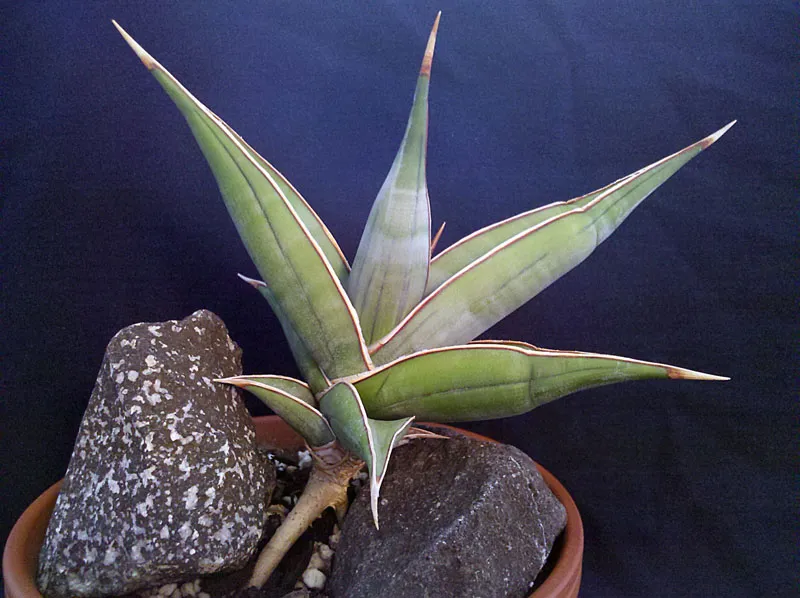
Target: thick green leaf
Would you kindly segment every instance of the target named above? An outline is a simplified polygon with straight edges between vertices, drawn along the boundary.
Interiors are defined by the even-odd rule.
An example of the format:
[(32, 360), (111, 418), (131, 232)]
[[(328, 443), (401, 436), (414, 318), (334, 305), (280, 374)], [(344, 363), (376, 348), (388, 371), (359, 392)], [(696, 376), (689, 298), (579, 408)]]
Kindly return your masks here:
[(319, 246), (341, 282), (345, 284), (349, 275), (350, 267), (344, 255), (335, 239), (321, 219), (295, 188), (279, 171), (260, 155), (230, 127), (220, 120), (220, 124), (225, 125), (230, 133), (234, 136), (258, 165), (271, 175), (274, 181), (292, 206), (303, 223)]
[(602, 188), (585, 195), (566, 201), (552, 203), (523, 213), (479, 230), (465, 237), (449, 247), (432, 259), (425, 294), (428, 295), (450, 277), (506, 240), (555, 216), (586, 205), (600, 195), (630, 176), (628, 175)]
[(596, 247), (614, 231), (637, 205), (684, 164), (719, 138), (733, 123), (712, 135), (623, 179), (585, 205), (554, 216), (507, 239), (444, 282), (403, 319), (394, 330), (371, 347), (375, 363), (382, 364), (416, 351), (468, 342), (508, 315), (588, 257)]
[(422, 299), (427, 279), (431, 244), (430, 211), (425, 169), (428, 119), (428, 93), (431, 63), (439, 17), (437, 16), (424, 57), (405, 134), (388, 176), (380, 190), (371, 210), (348, 280), (348, 292), (359, 314), (365, 339), (369, 344), (388, 332)]
[(238, 383), (238, 386), (245, 388), (245, 384), (257, 383), (268, 386), (273, 389), (287, 393), (291, 395), (295, 398), (313, 407), (318, 407), (317, 401), (309, 385), (299, 380), (290, 377), (277, 375), (242, 375), (219, 380), (231, 384)]
[(250, 255), (291, 326), (303, 340), (321, 369), (330, 377), (354, 374), (370, 369), (372, 365), (359, 327), (358, 318), (337, 275), (319, 245), (271, 174), (255, 160), (248, 150), (222, 121), (195, 98), (170, 74), (118, 26), (125, 39), (181, 110), (213, 171), (229, 212)]
[(320, 392), (329, 386), (330, 382), (325, 376), (316, 363), (310, 351), (301, 337), (297, 334), (268, 287), (264, 282), (248, 278), (240, 274), (240, 278), (257, 289), (268, 302), (279, 321), (286, 337), (296, 363), (314, 393)]
[(405, 357), (367, 373), (348, 379), (358, 391), (369, 417), (388, 419), (413, 415), (422, 420), (449, 422), (479, 420), (506, 417), (524, 413), (542, 404), (580, 390), (630, 380), (657, 378), (701, 380), (723, 380), (728, 379), (667, 365), (599, 354), (539, 349), (522, 343), (478, 343), (427, 351)]
[(371, 508), (375, 525), (378, 529), (378, 503), (380, 490), (388, 465), (392, 450), (407, 432), (414, 417), (408, 417), (392, 421), (380, 421), (368, 418), (355, 387), (347, 382), (339, 382), (323, 395), (320, 401), (320, 410), (327, 416), (339, 442), (366, 462), (370, 475)]
[(334, 433), (323, 414), (316, 408), (316, 402), (308, 386), (299, 381), (284, 377), (264, 375), (260, 376), (239, 376), (220, 379), (216, 381), (246, 389), (262, 401), (308, 442), (311, 447), (323, 446), (335, 440)]

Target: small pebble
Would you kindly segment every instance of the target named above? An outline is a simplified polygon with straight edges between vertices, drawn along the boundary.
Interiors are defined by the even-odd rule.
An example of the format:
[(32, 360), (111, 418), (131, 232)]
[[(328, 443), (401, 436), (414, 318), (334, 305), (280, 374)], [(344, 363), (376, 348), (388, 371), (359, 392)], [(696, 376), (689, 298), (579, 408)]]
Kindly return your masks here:
[(341, 536), (341, 531), (339, 530), (338, 525), (335, 525), (332, 533), (329, 539), (329, 543), (332, 548), (335, 548), (338, 543)]
[(304, 469), (312, 464), (312, 459), (310, 451), (298, 451), (298, 466), (302, 469)]
[(195, 589), (194, 582), (187, 582), (182, 585), (180, 589), (183, 596), (187, 597), (196, 595), (196, 591)]
[(209, 594), (205, 592), (200, 592), (199, 594), (198, 592), (197, 598), (211, 598), (210, 594)]
[(302, 576), (303, 583), (310, 589), (321, 589), (324, 587), (326, 580), (325, 574), (318, 570), (312, 568), (305, 571)]
[(329, 562), (332, 558), (335, 552), (326, 544), (320, 544), (318, 547), (318, 553), (322, 559)]
[(160, 588), (158, 594), (164, 596), (169, 596), (173, 594), (178, 587), (176, 583), (172, 583), (163, 586)]
[(321, 570), (326, 568), (326, 563), (318, 553), (313, 553), (309, 561), (307, 569), (316, 569)]

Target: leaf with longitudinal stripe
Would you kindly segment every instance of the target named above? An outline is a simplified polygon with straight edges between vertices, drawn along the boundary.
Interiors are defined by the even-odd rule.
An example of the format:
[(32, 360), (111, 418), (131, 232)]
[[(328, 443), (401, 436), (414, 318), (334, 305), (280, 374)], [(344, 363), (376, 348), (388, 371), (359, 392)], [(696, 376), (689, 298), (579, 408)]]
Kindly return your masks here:
[(303, 197), (287, 179), (271, 164), (254, 150), (251, 146), (226, 124), (220, 120), (221, 124), (227, 127), (228, 131), (237, 139), (248, 153), (265, 171), (269, 173), (321, 249), (340, 281), (345, 284), (349, 275), (350, 267), (337, 242), (324, 223)]
[(215, 380), (245, 389), (261, 400), (306, 440), (311, 447), (320, 447), (335, 441), (335, 436), (327, 420), (317, 408), (316, 401), (308, 386), (297, 380), (280, 376), (258, 375), (260, 376), (237, 376)]
[(708, 137), (623, 179), (585, 205), (552, 217), (505, 240), (445, 281), (413, 310), (387, 335), (370, 347), (375, 363), (382, 364), (416, 351), (468, 342), (518, 308), (582, 261), (619, 226), (636, 206), (683, 165), (722, 136), (732, 123)]
[(320, 409), (327, 416), (339, 442), (366, 462), (370, 476), (370, 485), (371, 507), (375, 525), (378, 529), (378, 503), (381, 485), (383, 481), (393, 449), (408, 431), (414, 416), (388, 421), (381, 421), (369, 418), (354, 386), (346, 382), (338, 382), (320, 398)]
[(432, 58), (439, 16), (437, 16), (424, 57), (405, 134), (391, 169), (373, 205), (354, 260), (348, 283), (348, 292), (358, 312), (367, 344), (378, 339), (394, 327), (423, 297), (427, 279), (431, 245), (430, 212), (425, 170), (428, 118), (428, 92)]
[(357, 315), (337, 275), (320, 246), (270, 172), (264, 168), (226, 124), (195, 98), (166, 70), (117, 25), (118, 30), (176, 104), (186, 119), (217, 180), (228, 210), (253, 261), (267, 284), (276, 302), (296, 333), (304, 342), (322, 371), (329, 377), (350, 375), (370, 369), (372, 365), (361, 333)]
[(506, 417), (524, 413), (542, 404), (581, 390), (619, 382), (654, 378), (698, 380), (727, 380), (725, 378), (663, 364), (642, 361), (609, 355), (541, 349), (518, 342), (507, 343), (491, 341), (431, 350), (407, 356), (367, 373), (348, 378), (355, 387), (370, 418), (391, 419), (413, 415), (422, 420), (446, 422), (468, 421)]
[(586, 205), (594, 199), (631, 175), (628, 175), (602, 188), (582, 196), (566, 201), (552, 203), (523, 213), (483, 228), (458, 241), (434, 257), (430, 265), (430, 271), (425, 293), (426, 296), (435, 290), (440, 284), (501, 243), (519, 233), (558, 215)]

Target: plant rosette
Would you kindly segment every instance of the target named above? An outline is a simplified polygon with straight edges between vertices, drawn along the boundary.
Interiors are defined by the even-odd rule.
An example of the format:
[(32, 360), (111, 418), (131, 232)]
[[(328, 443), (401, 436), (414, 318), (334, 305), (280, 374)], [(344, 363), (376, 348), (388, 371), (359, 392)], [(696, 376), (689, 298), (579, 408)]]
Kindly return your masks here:
[(733, 123), (675, 153), (586, 195), (536, 208), (478, 230), (437, 254), (438, 233), (433, 236), (426, 173), (429, 86), (438, 24), (437, 16), (425, 50), (405, 133), (392, 166), (374, 202), (353, 263), (349, 263), (324, 223), (291, 183), (185, 87), (115, 22), (119, 32), (180, 110), (212, 170), (228, 210), (261, 278), (242, 277), (267, 300), (280, 322), (303, 380), (274, 375), (242, 375), (216, 381), (248, 390), (267, 405), (303, 438), (315, 460), (305, 492), (261, 553), (248, 585), (261, 587), (296, 540), (323, 511), (331, 506), (343, 518), (350, 479), (367, 466), (371, 516), (378, 529), (381, 488), (394, 447), (406, 440), (425, 435), (413, 421), (460, 422), (516, 416), (571, 393), (608, 384), (643, 379), (724, 380), (728, 379), (679, 367), (606, 354), (545, 349), (515, 340), (474, 340), (584, 260), (659, 186), (724, 134)]

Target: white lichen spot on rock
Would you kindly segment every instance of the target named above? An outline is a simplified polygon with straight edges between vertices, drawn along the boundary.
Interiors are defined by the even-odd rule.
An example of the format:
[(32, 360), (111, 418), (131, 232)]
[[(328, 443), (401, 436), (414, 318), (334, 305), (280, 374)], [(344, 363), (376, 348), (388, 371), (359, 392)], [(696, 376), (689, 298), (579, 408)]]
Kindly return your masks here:
[(106, 477), (106, 482), (110, 491), (115, 494), (119, 494), (120, 490), (120, 487), (117, 481), (113, 477), (113, 472), (110, 471)]
[(149, 326), (148, 329), (150, 333), (157, 337), (161, 337), (162, 335), (163, 334), (159, 332), (160, 328), (160, 326)]
[(88, 563), (94, 563), (97, 559), (97, 548), (90, 548), (86, 545), (83, 550), (83, 560)]
[(198, 500), (198, 490), (199, 490), (197, 485), (193, 485), (185, 492), (183, 498), (185, 505), (186, 509), (193, 509), (196, 507)]
[(182, 540), (185, 541), (189, 539), (192, 534), (193, 530), (191, 526), (187, 520), (179, 529), (178, 532)]
[(116, 560), (119, 552), (111, 546), (106, 549), (105, 554), (103, 560), (103, 565), (108, 566), (113, 564)]
[(130, 381), (135, 381), (137, 380), (139, 376), (139, 372), (138, 372), (134, 370), (130, 370), (127, 374), (127, 379)]
[(118, 384), (120, 384), (124, 381), (125, 377), (124, 373), (121, 372), (117, 374), (115, 378), (115, 382)]
[(141, 481), (145, 484), (151, 483), (156, 483), (158, 482), (157, 478), (153, 474), (154, 470), (155, 472), (156, 466), (154, 465), (144, 470), (139, 474)]
[(212, 537), (216, 540), (222, 542), (228, 543), (232, 540), (231, 527), (231, 523), (224, 523), (222, 527), (218, 531), (214, 533)]
[(152, 355), (148, 355), (145, 359), (145, 363), (149, 368), (153, 368), (157, 365), (157, 361), (156, 357), (151, 354)]
[(163, 539), (168, 539), (170, 536), (170, 531), (168, 526), (164, 525), (161, 529), (159, 533), (159, 537)]

